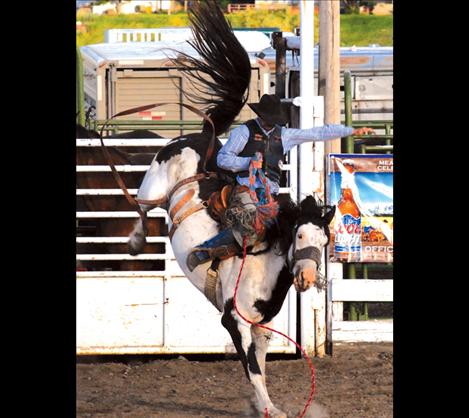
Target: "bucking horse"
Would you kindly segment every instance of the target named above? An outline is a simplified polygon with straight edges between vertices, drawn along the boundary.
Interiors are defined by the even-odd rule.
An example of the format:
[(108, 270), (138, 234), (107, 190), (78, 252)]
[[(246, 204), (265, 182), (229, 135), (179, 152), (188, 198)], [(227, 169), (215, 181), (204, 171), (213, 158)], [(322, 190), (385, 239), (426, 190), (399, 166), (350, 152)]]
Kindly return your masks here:
[[(221, 231), (220, 222), (211, 215), (207, 202), (212, 194), (220, 190), (225, 183), (217, 174), (216, 154), (223, 144), (216, 138), (228, 129), (247, 101), (247, 93), (251, 75), (251, 69), (249, 57), (237, 39), (215, 0), (196, 3), (189, 14), (193, 37), (190, 43), (198, 53), (198, 57), (181, 54), (173, 61), (186, 70), (205, 98), (191, 97), (202, 104), (206, 115), (201, 132), (184, 135), (174, 138), (156, 154), (138, 190), (139, 211), (145, 213), (156, 207), (164, 208), (169, 214), (170, 239), (175, 256), (183, 272), (191, 282), (222, 314), (221, 322), (230, 334), (247, 376), (255, 391), (259, 413), (262, 417), (267, 409), (269, 417), (286, 417), (285, 413), (274, 406), (268, 395), (265, 378), (265, 360), (271, 334), (269, 330), (254, 326), (242, 319), (238, 312), (251, 322), (268, 326), (279, 312), (290, 288), (293, 284), (298, 292), (303, 292), (314, 286), (325, 285), (319, 270), (323, 250), (329, 241), (329, 224), (334, 214), (334, 208), (321, 207), (311, 195), (296, 205), (289, 197), (278, 196), (279, 209), (276, 221), (267, 230), (263, 241), (251, 247), (243, 258), (243, 248), (234, 256), (221, 260), (215, 274), (208, 274), (208, 264), (199, 265), (191, 272), (185, 263), (192, 249)], [(139, 254), (144, 246), (146, 232), (143, 216), (135, 225), (128, 242), (130, 254)], [(234, 301), (236, 282), (243, 260), (244, 265)]]

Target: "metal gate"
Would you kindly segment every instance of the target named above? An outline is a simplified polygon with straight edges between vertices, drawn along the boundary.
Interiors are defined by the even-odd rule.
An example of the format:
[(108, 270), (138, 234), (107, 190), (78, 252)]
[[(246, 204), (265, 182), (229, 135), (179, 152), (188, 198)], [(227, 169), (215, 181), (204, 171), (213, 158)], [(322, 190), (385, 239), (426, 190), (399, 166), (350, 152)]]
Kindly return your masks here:
[[(184, 275), (175, 260), (167, 234), (168, 217), (165, 211), (157, 208), (149, 212), (150, 221), (155, 222), (161, 232), (148, 238), (148, 242), (158, 248), (157, 252), (130, 256), (125, 251), (126, 236), (98, 235), (99, 227), (105, 223), (120, 222), (131, 226), (139, 215), (132, 211), (92, 211), (87, 208), (87, 200), (114, 197), (125, 200), (121, 190), (114, 188), (77, 188), (77, 197), (80, 201), (77, 213), (77, 354), (97, 354), (218, 353), (235, 352), (230, 336), (221, 324), (221, 315), (190, 282)], [(289, 293), (280, 313), (274, 320), (275, 328), (296, 338), (297, 296), (294, 290)], [(106, 145), (126, 147), (151, 146), (156, 153), (170, 139), (107, 139)], [(292, 162), (289, 155), (283, 168), (285, 172), (281, 192), (296, 195), (296, 154)], [(276, 334), (271, 341), (269, 353), (295, 353), (295, 346)], [(109, 166), (102, 164), (98, 165), (77, 165), (77, 176), (94, 174), (111, 176)], [(150, 270), (123, 270), (119, 266), (131, 261), (154, 262)], [(99, 153), (99, 139), (76, 139), (76, 147), (91, 147)], [(116, 168), (123, 173), (144, 173), (148, 167), (123, 165)], [(119, 252), (109, 252), (109, 246), (123, 245)], [(136, 195), (137, 189), (132, 187), (130, 193)]]

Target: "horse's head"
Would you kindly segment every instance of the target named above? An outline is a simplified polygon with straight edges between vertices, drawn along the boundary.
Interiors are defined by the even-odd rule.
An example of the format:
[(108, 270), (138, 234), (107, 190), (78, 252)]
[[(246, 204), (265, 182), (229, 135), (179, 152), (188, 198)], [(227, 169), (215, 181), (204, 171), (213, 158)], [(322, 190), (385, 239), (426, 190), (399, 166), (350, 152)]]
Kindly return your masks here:
[(320, 286), (318, 270), (321, 264), (323, 249), (328, 243), (330, 238), (329, 225), (335, 213), (335, 207), (333, 207), (323, 215), (322, 208), (316, 202), (313, 196), (309, 196), (300, 203), (300, 213), (293, 230), (293, 240), (288, 252), (288, 263), (294, 278), (293, 282), (296, 290), (300, 292), (307, 290), (313, 285)]

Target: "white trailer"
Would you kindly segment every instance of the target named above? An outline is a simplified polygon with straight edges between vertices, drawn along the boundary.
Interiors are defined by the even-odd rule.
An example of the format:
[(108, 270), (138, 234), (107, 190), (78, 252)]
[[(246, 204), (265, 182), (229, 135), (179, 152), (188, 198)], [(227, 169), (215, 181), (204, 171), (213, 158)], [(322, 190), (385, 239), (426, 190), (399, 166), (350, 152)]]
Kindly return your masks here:
[[(83, 62), (85, 107), (94, 106), (96, 110), (93, 117), (99, 120), (104, 120), (119, 112), (134, 107), (159, 102), (180, 102), (194, 106), (199, 106), (181, 94), (181, 89), (188, 92), (194, 92), (194, 88), (180, 69), (171, 62), (170, 58), (176, 56), (179, 51), (196, 56), (194, 49), (185, 41), (162, 41), (158, 42), (135, 42), (94, 44), (81, 47)], [(125, 116), (124, 119), (174, 121), (196, 121), (201, 119), (188, 109), (176, 104), (161, 106), (153, 112)], [(264, 93), (270, 92), (270, 70), (266, 64), (252, 56), (251, 61), (252, 72), (249, 93), (249, 101), (257, 102)], [(244, 121), (256, 116), (247, 105), (240, 112), (238, 119)], [(182, 130), (165, 131), (168, 136), (182, 135)]]

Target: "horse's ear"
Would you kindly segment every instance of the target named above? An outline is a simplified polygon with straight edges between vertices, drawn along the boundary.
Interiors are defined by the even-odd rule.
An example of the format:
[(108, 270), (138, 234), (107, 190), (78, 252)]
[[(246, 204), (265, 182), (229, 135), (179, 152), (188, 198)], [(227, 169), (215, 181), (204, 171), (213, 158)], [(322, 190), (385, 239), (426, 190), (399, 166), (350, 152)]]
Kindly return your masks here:
[(310, 212), (314, 213), (316, 208), (318, 207), (318, 205), (314, 197), (310, 195), (308, 195), (300, 204), (301, 212), (305, 214), (306, 214)]
[(336, 207), (337, 206), (332, 206), (332, 208), (323, 216), (323, 220), (324, 220), (326, 225), (329, 225), (333, 218), (335, 213)]

